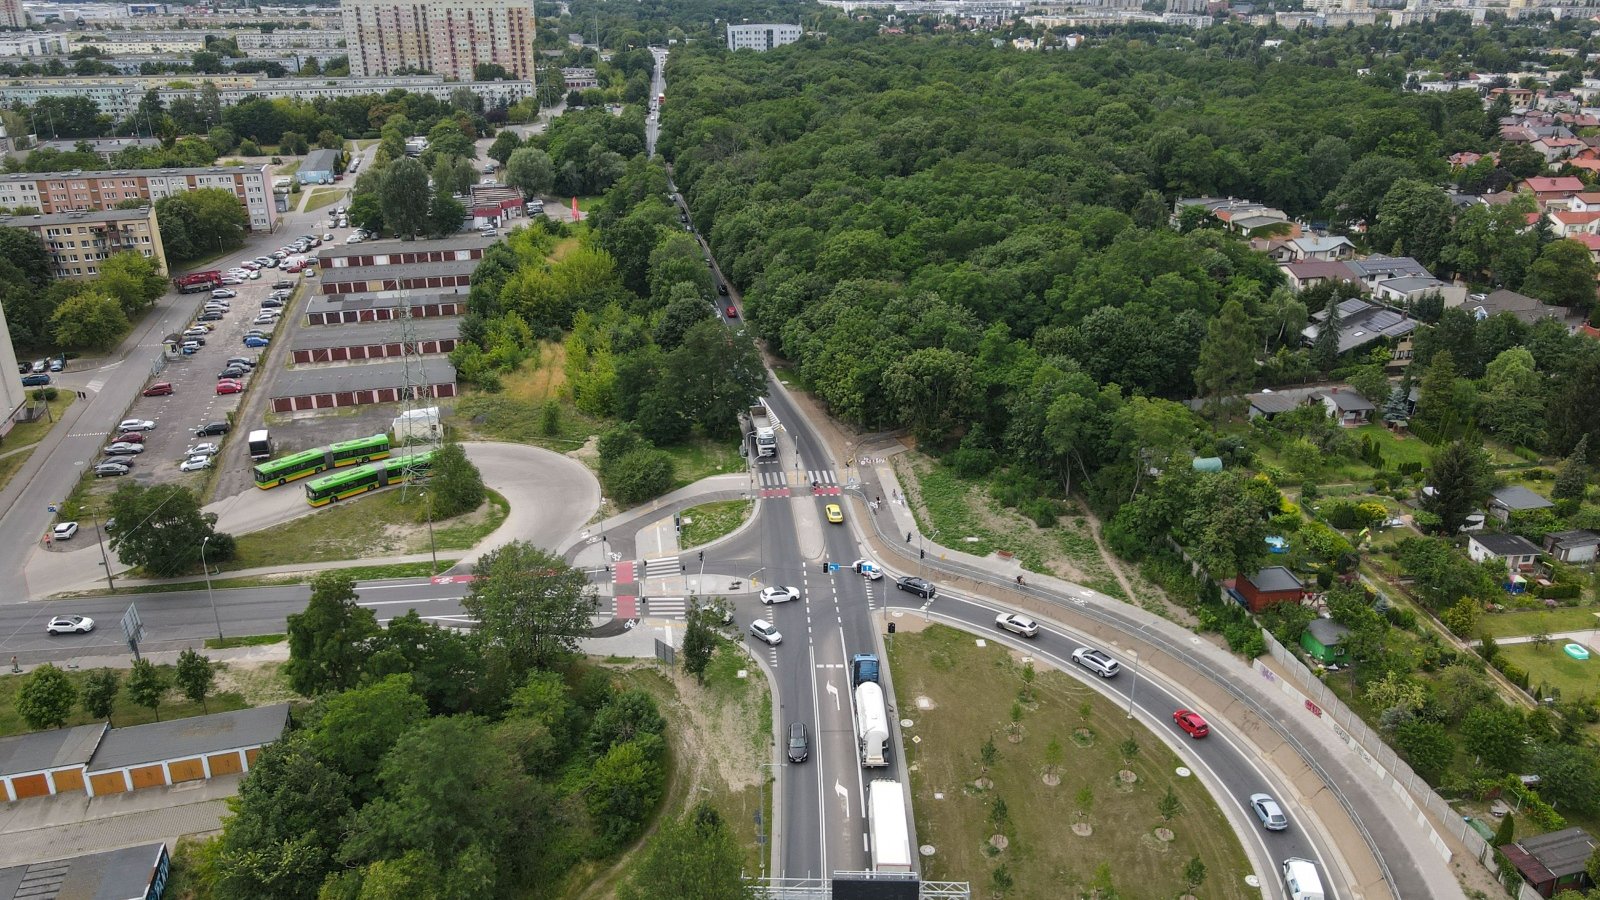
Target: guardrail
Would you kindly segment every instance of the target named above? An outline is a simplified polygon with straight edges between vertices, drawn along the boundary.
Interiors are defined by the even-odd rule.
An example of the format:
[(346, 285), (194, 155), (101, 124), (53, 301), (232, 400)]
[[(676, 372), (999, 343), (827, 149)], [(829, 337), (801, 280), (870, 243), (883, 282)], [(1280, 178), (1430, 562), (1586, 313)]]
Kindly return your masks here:
[[(1317, 775), (1346, 812), (1351, 822), (1359, 831), (1377, 863), (1385, 882), (1395, 897), (1403, 896), (1376, 841), (1348, 798), (1330, 774), (1296, 736), (1280, 724), (1276, 716), (1238, 686), (1225, 679), (1214, 678), (1210, 669), (1202, 665), (1192, 665), (1192, 669), (1251, 710), (1294, 750)], [(871, 516), (876, 537), (908, 562), (959, 576), (1001, 591), (1053, 606), (1063, 606), (1061, 599), (1054, 594), (1029, 585), (1022, 585), (973, 566), (943, 558), (922, 558), (908, 551), (909, 544), (902, 545), (899, 532), (886, 532), (881, 517)], [(1137, 632), (1141, 639), (1178, 659), (1191, 659), (1189, 651), (1160, 633), (1148, 629), (1148, 623), (1138, 623), (1111, 608), (1084, 603), (1073, 605), (1077, 613), (1124, 632)], [(865, 499), (865, 489), (856, 484), (848, 488)]]

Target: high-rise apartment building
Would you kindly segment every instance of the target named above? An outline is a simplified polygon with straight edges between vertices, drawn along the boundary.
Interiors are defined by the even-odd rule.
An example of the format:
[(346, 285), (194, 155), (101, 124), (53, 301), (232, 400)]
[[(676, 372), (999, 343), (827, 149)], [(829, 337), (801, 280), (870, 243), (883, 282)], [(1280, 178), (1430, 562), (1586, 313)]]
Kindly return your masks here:
[(727, 49), (731, 51), (742, 49), (749, 49), (761, 52), (800, 41), (802, 34), (800, 27), (788, 24), (728, 24), (727, 29)]
[(472, 82), (478, 64), (499, 64), (514, 78), (532, 80), (536, 61), (534, 0), (342, 0), (341, 8), (352, 77), (391, 74), (409, 68)]
[(198, 188), (218, 188), (232, 191), (248, 212), (251, 231), (271, 231), (276, 217), (275, 203), (266, 165), (225, 167), (41, 173), (14, 173), (0, 176), (0, 208), (30, 207), (45, 215), (78, 211), (109, 211), (125, 200), (155, 201), (167, 196)]
[(22, 0), (0, 0), (0, 27), (16, 29), (27, 28), (29, 19), (24, 9)]

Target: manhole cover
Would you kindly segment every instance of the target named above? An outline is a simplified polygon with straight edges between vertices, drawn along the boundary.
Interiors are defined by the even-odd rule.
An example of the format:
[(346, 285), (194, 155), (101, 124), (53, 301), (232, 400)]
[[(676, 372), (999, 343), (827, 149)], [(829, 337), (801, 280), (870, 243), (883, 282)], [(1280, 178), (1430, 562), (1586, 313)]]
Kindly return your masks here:
[(1191, 770), (1186, 767), (1179, 766), (1174, 772), (1180, 777), (1188, 777), (1192, 774)]
[(907, 719), (903, 719), (899, 721), (902, 728), (911, 728), (914, 724), (913, 720)]
[(935, 854), (935, 847), (932, 845), (921, 845), (918, 850), (922, 856), (931, 856)]
[(747, 670), (743, 669), (739, 669), (737, 672), (737, 678), (741, 679), (745, 679), (749, 676)]
[(1244, 880), (1247, 885), (1253, 887), (1260, 887), (1260, 879), (1254, 873), (1249, 875), (1245, 876)]

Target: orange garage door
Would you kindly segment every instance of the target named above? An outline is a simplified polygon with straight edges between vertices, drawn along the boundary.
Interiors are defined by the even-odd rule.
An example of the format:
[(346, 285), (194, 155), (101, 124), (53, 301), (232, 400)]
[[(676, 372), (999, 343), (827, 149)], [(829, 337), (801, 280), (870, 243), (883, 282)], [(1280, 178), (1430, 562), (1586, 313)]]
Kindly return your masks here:
[(204, 779), (205, 774), (202, 762), (196, 759), (168, 763), (168, 766), (173, 783)]
[(24, 776), (18, 776), (11, 779), (12, 788), (17, 798), (22, 799), (44, 796), (49, 794), (49, 786), (44, 774), (35, 774)]
[(97, 796), (101, 796), (124, 792), (128, 789), (122, 771), (97, 773), (90, 776), (90, 780), (93, 792)]
[(53, 773), (53, 778), (57, 793), (83, 792), (85, 788), (84, 771), (80, 768), (59, 770)]
[(166, 780), (162, 765), (153, 765), (131, 769), (130, 774), (134, 790), (139, 790), (166, 785)]
[(213, 776), (239, 773), (243, 771), (242, 762), (238, 752), (213, 755), (208, 758), (209, 767)]

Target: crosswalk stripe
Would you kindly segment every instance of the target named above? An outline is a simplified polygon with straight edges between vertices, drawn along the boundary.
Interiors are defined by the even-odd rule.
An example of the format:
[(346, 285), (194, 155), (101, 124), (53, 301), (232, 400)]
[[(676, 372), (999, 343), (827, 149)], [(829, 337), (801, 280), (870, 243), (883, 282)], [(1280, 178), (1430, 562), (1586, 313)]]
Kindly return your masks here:
[(658, 578), (681, 574), (683, 570), (682, 565), (677, 557), (670, 557), (666, 558), (650, 559), (644, 561), (645, 578)]
[(676, 597), (655, 598), (644, 598), (644, 603), (651, 617), (660, 618), (680, 618), (686, 615), (686, 603), (684, 598)]

